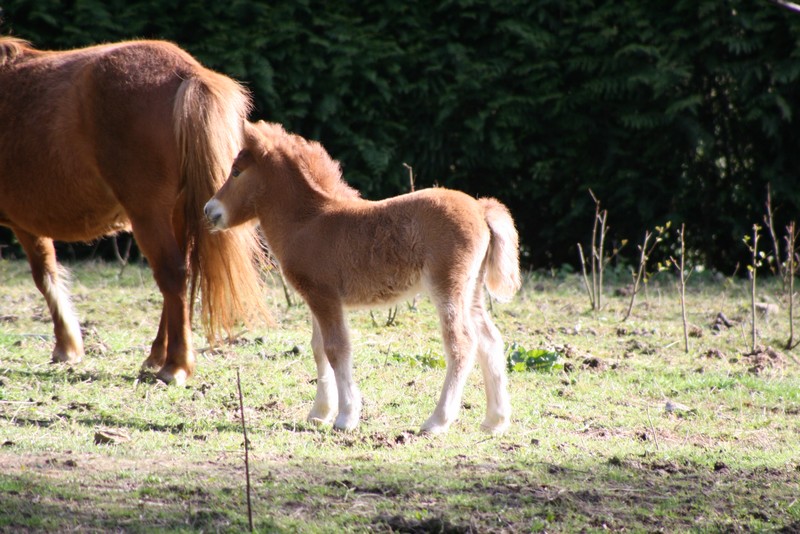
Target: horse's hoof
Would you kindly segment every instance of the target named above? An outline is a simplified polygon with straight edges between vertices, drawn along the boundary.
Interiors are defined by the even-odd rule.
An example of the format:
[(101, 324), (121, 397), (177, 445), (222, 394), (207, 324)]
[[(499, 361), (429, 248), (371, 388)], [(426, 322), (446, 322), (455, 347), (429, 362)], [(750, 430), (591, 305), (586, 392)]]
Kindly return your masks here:
[(146, 360), (142, 364), (142, 369), (151, 370), (157, 370), (162, 368), (166, 362), (166, 348), (159, 344), (154, 344)]
[(179, 386), (184, 385), (190, 374), (184, 369), (171, 369), (167, 367), (163, 367), (156, 375), (158, 379), (168, 384), (173, 384)]
[(72, 350), (70, 351), (66, 351), (62, 349), (57, 348), (53, 350), (51, 357), (51, 363), (62, 363), (75, 364), (81, 361), (83, 356), (82, 352)]
[(163, 362), (160, 362), (150, 357), (143, 361), (141, 368), (143, 370), (158, 370), (163, 366)]

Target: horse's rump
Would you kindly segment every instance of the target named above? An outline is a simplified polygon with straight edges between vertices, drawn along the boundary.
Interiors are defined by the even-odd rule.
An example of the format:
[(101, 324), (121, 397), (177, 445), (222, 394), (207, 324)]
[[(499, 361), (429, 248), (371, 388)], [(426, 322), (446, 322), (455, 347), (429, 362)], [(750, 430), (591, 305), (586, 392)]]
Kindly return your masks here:
[(203, 322), (211, 339), (222, 330), (230, 332), (237, 320), (268, 315), (262, 297), (260, 270), (264, 257), (255, 229), (211, 236), (202, 220), (202, 207), (224, 181), (230, 164), (240, 145), (242, 125), (250, 108), (249, 94), (233, 80), (203, 67), (192, 56), (171, 43), (160, 41), (130, 41), (67, 51), (38, 51), (20, 39), (0, 38), (0, 162), (0, 218), (4, 224), (33, 234), (68, 241), (88, 240), (129, 227), (130, 220), (147, 234), (166, 231), (169, 235), (154, 240), (150, 250), (165, 258), (165, 242), (176, 239), (186, 254), (193, 294), (199, 290), (203, 305)]

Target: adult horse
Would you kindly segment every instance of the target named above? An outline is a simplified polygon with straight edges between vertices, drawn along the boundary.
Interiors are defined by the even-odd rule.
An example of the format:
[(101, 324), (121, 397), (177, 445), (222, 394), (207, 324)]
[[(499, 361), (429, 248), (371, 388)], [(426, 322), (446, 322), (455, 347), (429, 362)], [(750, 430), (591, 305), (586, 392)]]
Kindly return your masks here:
[(317, 394), (308, 420), (349, 430), (358, 426), (362, 399), (352, 377), (352, 354), (344, 309), (388, 303), (425, 289), (438, 310), (447, 363), (446, 376), (438, 405), (421, 429), (433, 433), (446, 431), (457, 416), (466, 379), (477, 355), (482, 370), (487, 401), (486, 415), (481, 428), (491, 433), (503, 433), (510, 421), (511, 408), (507, 388), (503, 342), (484, 305), (484, 283), (495, 297), (507, 300), (520, 288), (518, 235), (508, 209), (497, 200), (486, 198), (477, 200), (461, 192), (440, 188), (428, 189), (375, 202), (363, 199), (342, 180), (339, 166), (319, 144), (286, 133), (279, 125), (261, 123), (246, 126), (243, 148), (233, 163), (230, 178), (204, 208), (209, 221), (221, 231), (258, 218), (266, 239), (285, 276), (306, 301), (312, 313), (312, 348), (318, 369)]
[(36, 286), (44, 296), (53, 319), (55, 338), (52, 361), (77, 362), (84, 355), (80, 327), (70, 303), (64, 275), (56, 260), (53, 241), (86, 241), (130, 229), (152, 269), (164, 301), (158, 331), (143, 367), (158, 369), (159, 379), (182, 384), (196, 369), (191, 339), (192, 305), (199, 290), (202, 303), (202, 322), (211, 340), (241, 319), (264, 310), (259, 265), (262, 259), (260, 243), (252, 228), (235, 234), (208, 234), (201, 208), (225, 180), (227, 169), (240, 144), (243, 123), (250, 106), (249, 96), (237, 82), (201, 66), (193, 57), (171, 43), (156, 41), (131, 41), (67, 51), (39, 51), (21, 39), (0, 37), (0, 224), (12, 229), (26, 253)]

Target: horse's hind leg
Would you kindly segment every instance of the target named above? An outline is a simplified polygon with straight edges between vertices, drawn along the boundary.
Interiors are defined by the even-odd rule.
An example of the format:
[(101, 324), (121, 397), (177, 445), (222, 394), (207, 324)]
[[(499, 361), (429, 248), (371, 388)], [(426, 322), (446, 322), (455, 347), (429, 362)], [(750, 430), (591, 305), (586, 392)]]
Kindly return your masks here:
[(142, 363), (142, 369), (161, 369), (164, 365), (166, 361), (167, 351), (167, 308), (165, 302), (162, 306), (162, 313), (157, 334), (151, 346), (150, 356)]
[[(194, 373), (195, 361), (192, 349), (186, 289), (187, 271), (185, 256), (174, 236), (170, 221), (157, 218), (152, 213), (139, 216), (132, 214), (131, 219), (134, 235), (140, 248), (150, 264), (155, 279), (164, 299), (159, 334), (154, 342), (150, 357), (145, 364), (159, 357), (154, 355), (166, 340), (167, 349), (164, 364), (157, 376), (165, 382), (181, 385)], [(160, 339), (165, 334), (165, 340)]]
[(56, 344), (52, 354), (52, 361), (74, 363), (80, 361), (84, 353), (83, 344), (79, 324), (71, 304), (65, 283), (63, 273), (56, 261), (55, 250), (51, 239), (32, 235), (26, 232), (14, 229), (15, 234), (27, 255), (35, 284), (46, 300), (53, 321)]
[(445, 432), (456, 418), (459, 412), (464, 388), (469, 373), (474, 363), (476, 351), (476, 333), (470, 317), (467, 313), (462, 298), (455, 298), (436, 303), (439, 312), (444, 348), (447, 360), (446, 376), (440, 398), (434, 412), (421, 427), (422, 432), (437, 433)]
[(317, 390), (314, 404), (308, 416), (308, 421), (317, 424), (326, 424), (331, 422), (336, 415), (338, 406), (337, 390), (334, 372), (325, 353), (323, 338), (317, 320), (312, 317), (313, 326), (311, 344), (317, 368)]
[[(157, 334), (151, 346), (151, 350), (149, 356), (142, 364), (142, 368), (147, 369), (161, 369), (165, 364), (167, 360), (168, 341), (168, 312), (166, 298), (162, 306), (162, 313)], [(173, 211), (172, 222), (175, 237), (182, 255), (186, 258), (187, 246), (185, 237), (186, 233), (186, 227), (184, 218), (181, 207), (186, 202), (182, 192)]]
[(492, 321), (484, 306), (482, 291), (478, 290), (475, 294), (472, 312), (473, 320), (476, 327), (478, 338), (478, 358), (482, 372), (487, 401), (486, 416), (480, 427), (487, 432), (494, 434), (500, 434), (508, 428), (510, 421), (511, 409), (504, 358), (503, 343), (500, 333)]

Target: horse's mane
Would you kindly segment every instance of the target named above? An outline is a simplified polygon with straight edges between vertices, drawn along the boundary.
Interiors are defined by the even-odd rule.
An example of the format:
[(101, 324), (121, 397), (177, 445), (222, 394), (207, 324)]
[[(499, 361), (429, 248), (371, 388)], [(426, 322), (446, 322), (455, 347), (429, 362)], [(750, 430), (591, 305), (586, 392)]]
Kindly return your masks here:
[(301, 170), (311, 181), (312, 185), (319, 189), (327, 195), (334, 198), (360, 198), (360, 193), (349, 185), (343, 180), (340, 164), (330, 156), (321, 144), (315, 141), (307, 140), (300, 136), (286, 132), (280, 124), (261, 122), (260, 129), (268, 140), (268, 144), (274, 149), (280, 150), (291, 160), (296, 162)]
[(0, 66), (13, 62), (17, 57), (21, 56), (26, 52), (33, 50), (33, 48), (29, 42), (18, 38), (11, 37), (5, 36), (7, 37), (0, 37)]

